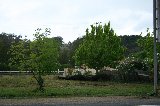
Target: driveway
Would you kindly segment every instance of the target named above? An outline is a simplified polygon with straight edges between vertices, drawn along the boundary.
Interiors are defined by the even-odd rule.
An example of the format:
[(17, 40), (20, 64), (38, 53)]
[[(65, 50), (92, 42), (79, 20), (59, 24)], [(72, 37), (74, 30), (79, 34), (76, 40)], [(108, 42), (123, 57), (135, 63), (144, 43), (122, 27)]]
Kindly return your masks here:
[(0, 99), (0, 106), (118, 106), (127, 106), (144, 105), (158, 105), (160, 106), (160, 98), (155, 98), (151, 97), (147, 98), (133, 97), (115, 96), (110, 96), (106, 97), (76, 97), (58, 98), (42, 98), (20, 99)]

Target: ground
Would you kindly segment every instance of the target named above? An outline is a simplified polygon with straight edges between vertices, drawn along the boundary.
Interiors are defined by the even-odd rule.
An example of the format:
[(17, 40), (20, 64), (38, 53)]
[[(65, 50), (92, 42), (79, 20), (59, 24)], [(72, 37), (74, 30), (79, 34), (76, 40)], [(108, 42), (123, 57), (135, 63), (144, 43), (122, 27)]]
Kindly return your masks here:
[(43, 92), (39, 92), (35, 91), (35, 90), (37, 86), (35, 79), (31, 76), (22, 75), (10, 76), (6, 75), (2, 75), (1, 77), (0, 75), (0, 106), (19, 106), (23, 105), (28, 106), (78, 106), (104, 106), (109, 105), (114, 106), (119, 105), (123, 106), (138, 105), (160, 105), (160, 98), (150, 97), (150, 94), (154, 93), (153, 92), (153, 84), (151, 83), (123, 83), (107, 81), (81, 81), (65, 80), (61, 80), (56, 77), (51, 75), (49, 76), (44, 76), (45, 82), (45, 91)]
[(0, 106), (23, 106), (21, 105), (30, 106), (107, 106), (105, 105), (114, 106), (127, 106), (144, 105), (160, 105), (160, 98), (151, 97), (145, 98), (130, 96), (110, 96), (106, 97), (78, 97), (60, 98), (40, 98), (20, 99), (0, 99)]

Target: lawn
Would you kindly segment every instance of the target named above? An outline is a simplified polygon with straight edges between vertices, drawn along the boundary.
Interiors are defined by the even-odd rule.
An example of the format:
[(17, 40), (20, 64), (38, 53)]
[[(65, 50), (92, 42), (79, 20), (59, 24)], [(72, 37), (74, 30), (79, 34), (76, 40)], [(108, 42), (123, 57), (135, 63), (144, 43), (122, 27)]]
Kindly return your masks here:
[(70, 97), (77, 96), (75, 97), (84, 96), (130, 96), (146, 96), (152, 93), (153, 87), (153, 85), (149, 83), (123, 83), (111, 82), (103, 81), (105, 82), (89, 81), (80, 81), (64, 80), (60, 80), (56, 77), (52, 75), (44, 76), (45, 82), (45, 91), (43, 92), (39, 92), (35, 90), (37, 87), (35, 79), (32, 76), (28, 75), (11, 76), (5, 75), (1, 75), (0, 78), (0, 98), (12, 98), (17, 97), (15, 98), (31, 97)]

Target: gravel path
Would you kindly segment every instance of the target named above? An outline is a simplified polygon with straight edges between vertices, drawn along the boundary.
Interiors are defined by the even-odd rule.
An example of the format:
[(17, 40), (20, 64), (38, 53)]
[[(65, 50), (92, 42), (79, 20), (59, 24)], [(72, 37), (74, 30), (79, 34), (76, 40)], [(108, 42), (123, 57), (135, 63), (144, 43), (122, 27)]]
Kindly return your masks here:
[(0, 106), (107, 106), (105, 105), (114, 106), (118, 106), (116, 105), (123, 106), (127, 106), (144, 105), (153, 105), (160, 106), (160, 98), (143, 98), (133, 97), (115, 96), (109, 96), (107, 97), (80, 97), (56, 98), (41, 98), (23, 99), (0, 99)]

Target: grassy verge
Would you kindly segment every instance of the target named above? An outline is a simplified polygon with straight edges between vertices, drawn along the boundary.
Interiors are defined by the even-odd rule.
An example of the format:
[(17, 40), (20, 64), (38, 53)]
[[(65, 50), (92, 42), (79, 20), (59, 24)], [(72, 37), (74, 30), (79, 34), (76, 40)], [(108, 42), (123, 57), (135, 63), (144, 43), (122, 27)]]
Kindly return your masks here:
[(31, 76), (0, 76), (0, 97), (3, 98), (23, 97), (58, 97), (77, 96), (147, 96), (149, 92), (150, 93), (151, 93), (153, 88), (152, 84), (145, 84), (125, 83), (105, 82), (100, 82), (82, 81), (77, 81), (63, 80), (59, 80), (53, 76), (46, 76), (44, 77), (45, 81), (45, 91), (43, 92), (39, 92), (35, 91), (36, 87), (36, 83), (33, 77)]

